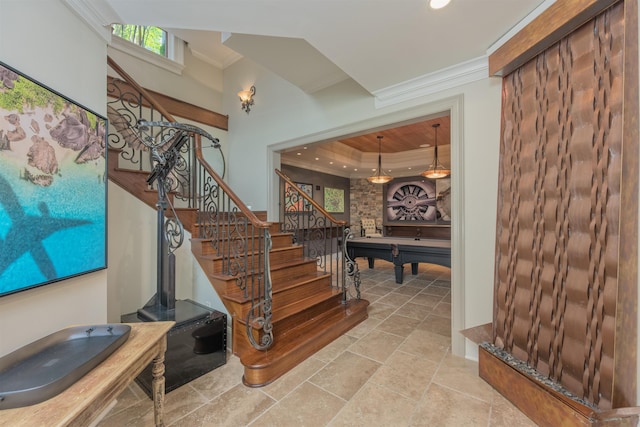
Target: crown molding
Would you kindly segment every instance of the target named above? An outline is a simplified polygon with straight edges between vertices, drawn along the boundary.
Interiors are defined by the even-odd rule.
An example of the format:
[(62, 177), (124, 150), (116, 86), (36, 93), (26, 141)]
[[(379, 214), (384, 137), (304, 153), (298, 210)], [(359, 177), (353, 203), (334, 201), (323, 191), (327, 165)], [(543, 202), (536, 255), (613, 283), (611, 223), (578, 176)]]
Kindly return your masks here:
[(62, 0), (63, 3), (79, 17), (104, 40), (109, 44), (111, 40), (111, 32), (110, 25), (115, 22), (118, 22), (118, 16), (108, 4), (108, 3), (102, 0), (88, 1), (90, 0)]
[(375, 108), (381, 108), (429, 95), (448, 89), (456, 87), (476, 81), (484, 79), (488, 77), (488, 56), (482, 56), (471, 60), (446, 68), (373, 92), (375, 99)]

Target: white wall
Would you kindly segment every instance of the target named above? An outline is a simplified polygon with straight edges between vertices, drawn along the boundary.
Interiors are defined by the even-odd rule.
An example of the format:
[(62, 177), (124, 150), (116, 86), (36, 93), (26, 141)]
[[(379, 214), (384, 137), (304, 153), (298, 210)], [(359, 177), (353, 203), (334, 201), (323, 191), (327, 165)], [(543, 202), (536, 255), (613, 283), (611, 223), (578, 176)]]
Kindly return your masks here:
[[(21, 0), (0, 0), (0, 60), (79, 103), (105, 116), (106, 98), (105, 80), (106, 70), (106, 45), (95, 33), (79, 21), (70, 10), (59, 1)], [(100, 323), (107, 322), (107, 270), (102, 270), (94, 273), (0, 298), (0, 356), (10, 352), (30, 342), (70, 325)]]
[[(460, 99), (459, 123), (451, 126), (457, 126), (461, 171), (454, 171), (454, 180), (462, 176), (460, 200), (465, 215), (453, 234), (459, 234), (462, 245), (460, 257), (461, 265), (454, 266), (453, 279), (459, 285), (453, 298), (459, 300), (459, 330), (490, 322), (492, 318), (493, 271), (495, 236), (499, 140), (501, 83), (499, 79), (487, 79), (380, 109), (375, 109), (374, 98), (353, 81), (347, 81), (312, 95), (307, 94), (245, 58), (225, 70), (225, 86), (224, 107), (229, 113), (229, 157), (233, 166), (228, 182), (237, 194), (256, 209), (277, 212), (277, 206), (270, 206), (277, 183), (272, 167), (278, 167), (279, 157), (271, 152), (281, 149), (342, 136), (437, 113), (451, 105), (451, 99)], [(255, 104), (248, 115), (240, 111), (235, 92), (252, 84), (256, 86)], [(454, 339), (457, 351), (473, 359), (477, 358), (477, 347), (457, 335)]]

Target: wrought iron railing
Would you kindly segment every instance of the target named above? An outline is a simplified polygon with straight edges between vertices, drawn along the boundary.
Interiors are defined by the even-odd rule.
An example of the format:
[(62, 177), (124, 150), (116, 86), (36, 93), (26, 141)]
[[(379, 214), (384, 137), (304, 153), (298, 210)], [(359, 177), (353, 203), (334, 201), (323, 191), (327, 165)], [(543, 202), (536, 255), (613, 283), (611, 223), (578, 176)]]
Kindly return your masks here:
[(276, 174), (281, 178), (281, 191), (280, 226), (282, 231), (292, 233), (294, 237), (294, 242), (303, 246), (304, 256), (315, 259), (318, 269), (332, 275), (332, 286), (342, 291), (342, 300), (344, 304), (350, 299), (360, 299), (360, 276), (357, 263), (349, 257), (346, 248), (347, 242), (354, 236), (346, 221), (336, 219), (279, 169), (275, 169)]
[(108, 64), (122, 79), (110, 78), (107, 87), (109, 99), (107, 108), (110, 121), (109, 148), (119, 152), (119, 167), (151, 172), (158, 160), (164, 141), (170, 140), (176, 132), (188, 132), (189, 140), (181, 146), (165, 190), (182, 203), (183, 207), (192, 208), (197, 212), (192, 236), (210, 241), (212, 255), (219, 264), (216, 271), (231, 278), (235, 283), (237, 290), (251, 305), (246, 320), (248, 338), (255, 348), (266, 349), (272, 345), (271, 305), (272, 299), (269, 254), (271, 246), (270, 224), (259, 219), (223, 181), (224, 171), (215, 171), (205, 159), (202, 152), (202, 137), (209, 139), (208, 146), (220, 150), (219, 141), (197, 128), (178, 123), (145, 89), (140, 86), (109, 57)]

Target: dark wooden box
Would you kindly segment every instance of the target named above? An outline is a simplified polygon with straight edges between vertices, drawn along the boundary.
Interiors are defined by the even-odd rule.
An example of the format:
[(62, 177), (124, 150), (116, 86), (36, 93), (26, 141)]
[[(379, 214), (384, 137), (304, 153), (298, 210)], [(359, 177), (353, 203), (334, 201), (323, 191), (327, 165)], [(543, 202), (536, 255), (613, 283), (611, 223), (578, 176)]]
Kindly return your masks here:
[[(226, 360), (226, 350), (227, 322), (225, 314), (208, 308), (203, 312), (192, 318), (177, 322), (167, 335), (167, 350), (165, 354), (165, 393), (169, 392), (225, 364)], [(149, 364), (135, 380), (150, 398), (152, 398), (152, 364)], [(135, 312), (121, 316), (122, 323), (133, 323), (147, 321), (139, 318)], [(189, 301), (188, 303), (204, 307)]]

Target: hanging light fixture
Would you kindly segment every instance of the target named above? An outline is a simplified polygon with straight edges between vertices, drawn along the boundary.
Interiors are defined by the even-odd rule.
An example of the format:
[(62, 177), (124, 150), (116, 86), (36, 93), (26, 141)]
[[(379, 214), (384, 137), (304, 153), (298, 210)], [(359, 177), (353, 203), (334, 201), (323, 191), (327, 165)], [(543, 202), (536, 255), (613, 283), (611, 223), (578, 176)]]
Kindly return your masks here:
[(435, 135), (435, 140), (434, 157), (433, 161), (424, 172), (421, 173), (422, 176), (427, 178), (436, 179), (443, 178), (449, 176), (452, 170), (446, 168), (439, 162), (438, 158), (437, 135), (437, 130), (440, 125), (441, 124), (437, 123), (432, 125), (434, 129)]
[(383, 184), (390, 181), (394, 178), (389, 175), (382, 175), (381, 158), (381, 141), (384, 136), (377, 136), (379, 144), (378, 167), (375, 174), (366, 179), (371, 183), (378, 184)]

